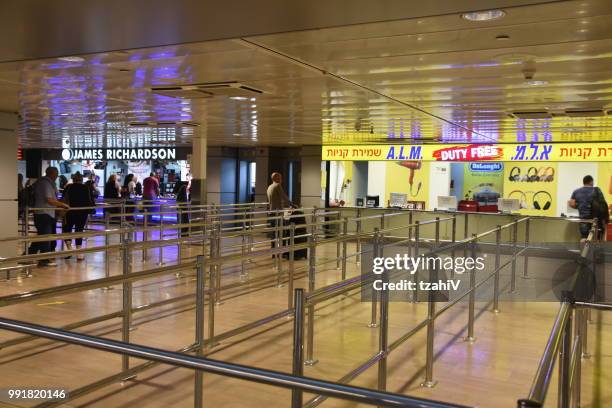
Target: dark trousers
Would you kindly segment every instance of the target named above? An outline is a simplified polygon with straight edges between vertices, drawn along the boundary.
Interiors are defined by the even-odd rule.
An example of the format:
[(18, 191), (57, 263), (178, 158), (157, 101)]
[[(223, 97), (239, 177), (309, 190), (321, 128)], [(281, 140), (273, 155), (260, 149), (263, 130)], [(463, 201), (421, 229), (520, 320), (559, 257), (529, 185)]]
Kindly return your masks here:
[[(88, 214), (86, 213), (72, 212), (74, 213), (68, 212), (64, 224), (62, 228), (63, 233), (79, 232), (83, 232), (88, 218)], [(82, 246), (83, 238), (76, 238), (75, 242), (77, 246)], [(70, 242), (70, 240), (66, 240), (66, 242)]]
[[(36, 230), (38, 235), (56, 234), (56, 222), (55, 218), (47, 214), (34, 214), (34, 222)], [(35, 254), (39, 252), (43, 253), (50, 252), (54, 251), (56, 247), (56, 240), (50, 241), (32, 242), (27, 253), (31, 254)]]
[[(190, 214), (187, 212), (180, 212), (180, 223), (183, 224), (188, 224), (190, 221)], [(186, 236), (188, 235), (189, 227), (181, 227), (181, 236), (185, 237)]]

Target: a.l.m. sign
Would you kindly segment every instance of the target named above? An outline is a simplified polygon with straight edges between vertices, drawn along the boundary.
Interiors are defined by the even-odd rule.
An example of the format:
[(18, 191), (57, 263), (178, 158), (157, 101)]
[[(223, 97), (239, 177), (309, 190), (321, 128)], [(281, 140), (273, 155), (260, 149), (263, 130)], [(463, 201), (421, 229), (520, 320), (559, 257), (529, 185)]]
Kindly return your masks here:
[(159, 148), (153, 147), (151, 148), (115, 148), (81, 149), (63, 149), (61, 155), (63, 160), (176, 160), (176, 149), (163, 147)]

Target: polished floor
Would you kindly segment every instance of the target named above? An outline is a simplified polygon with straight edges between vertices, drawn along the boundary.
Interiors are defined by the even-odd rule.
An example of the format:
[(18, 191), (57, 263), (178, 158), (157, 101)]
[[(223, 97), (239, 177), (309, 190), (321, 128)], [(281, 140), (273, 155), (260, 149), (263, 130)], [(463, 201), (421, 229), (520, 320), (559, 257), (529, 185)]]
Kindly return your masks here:
[[(425, 330), (420, 330), (389, 356), (387, 389), (394, 392), (481, 407), (512, 407), (517, 399), (526, 396), (557, 311), (559, 302), (502, 302), (499, 314), (493, 313), (489, 302), (478, 302), (476, 306), (476, 343), (463, 342), (467, 321), (467, 305), (461, 302), (436, 320), (434, 380), (439, 381), (434, 388), (421, 388), (425, 363)], [(0, 388), (17, 386), (77, 388), (118, 373), (121, 367), (121, 357), (107, 353), (40, 339), (0, 349)], [(359, 292), (322, 303), (316, 309), (314, 355), (318, 363), (303, 370), (306, 376), (336, 381), (374, 355), (378, 346), (378, 329), (367, 327), (370, 317), (370, 303), (361, 302)], [(134, 380), (114, 384), (67, 403), (62, 407), (193, 407), (193, 371), (161, 365), (140, 373)], [(253, 258), (247, 265), (249, 277), (242, 286), (222, 292), (223, 304), (215, 308), (215, 330), (217, 334), (287, 309), (287, 285), (277, 288), (272, 259)], [(292, 319), (282, 318), (225, 341), (207, 351), (211, 358), (287, 372), (291, 370)], [(117, 311), (121, 306), (121, 289), (99, 289), (1, 308), (2, 316), (58, 327), (77, 321)], [(130, 332), (132, 342), (176, 351), (194, 342), (195, 315), (192, 298), (134, 314), (134, 330)], [(593, 321), (589, 326), (589, 347), (592, 357), (583, 360), (582, 387), (582, 407), (612, 407), (612, 313), (593, 312)], [(205, 407), (288, 407), (290, 395), (288, 390), (207, 374), (204, 381)], [(0, 284), (0, 296), (105, 276), (103, 253), (88, 254), (85, 261), (59, 260), (57, 267), (35, 269), (31, 278), (16, 279)], [(185, 271), (178, 277), (174, 274), (134, 283), (134, 305), (141, 305), (195, 292), (193, 271)], [(389, 337), (392, 342), (424, 319), (427, 312), (426, 304), (392, 302), (390, 306)], [(335, 264), (336, 246), (330, 245), (317, 249), (317, 288), (339, 280), (340, 276)], [(115, 319), (76, 329), (80, 332), (121, 340), (121, 319)], [(378, 371), (375, 366), (365, 371), (350, 384), (376, 388)], [(134, 271), (157, 266), (158, 257), (155, 249), (150, 251), (144, 264), (140, 252), (134, 254)], [(223, 285), (239, 282), (240, 265), (226, 265), (223, 271)], [(163, 258), (168, 265), (177, 261), (177, 247), (166, 247)], [(323, 403), (325, 407), (352, 407), (358, 404), (329, 399)], [(120, 273), (121, 261), (116, 253), (110, 256), (112, 274)], [(549, 260), (531, 259), (531, 269), (545, 269)], [(556, 384), (554, 379), (546, 405), (554, 406), (556, 402)], [(183, 258), (197, 254), (200, 248), (184, 246)], [(14, 333), (0, 332), (1, 342), (20, 336)], [(358, 273), (353, 260), (348, 263), (348, 277)], [(306, 278), (298, 277), (295, 287), (307, 287)], [(9, 404), (1, 401), (0, 406), (34, 406), (30, 403)], [(305, 267), (306, 261), (296, 261), (296, 267)], [(130, 365), (134, 366), (143, 362), (131, 358)], [(305, 394), (304, 402), (314, 396)]]

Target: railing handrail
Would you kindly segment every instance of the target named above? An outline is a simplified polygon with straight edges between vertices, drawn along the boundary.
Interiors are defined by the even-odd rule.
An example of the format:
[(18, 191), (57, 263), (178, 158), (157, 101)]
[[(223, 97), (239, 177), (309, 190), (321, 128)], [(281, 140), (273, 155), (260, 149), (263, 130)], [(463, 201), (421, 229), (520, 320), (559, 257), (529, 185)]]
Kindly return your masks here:
[(220, 361), (198, 356), (192, 356), (180, 353), (93, 336), (10, 319), (0, 318), (0, 328), (7, 330), (83, 346), (90, 348), (186, 368), (205, 371), (220, 375), (292, 389), (297, 388), (307, 391), (328, 396), (367, 404), (387, 407), (442, 408), (465, 407), (460, 405), (413, 397), (326, 381), (307, 377), (295, 376), (281, 372)]

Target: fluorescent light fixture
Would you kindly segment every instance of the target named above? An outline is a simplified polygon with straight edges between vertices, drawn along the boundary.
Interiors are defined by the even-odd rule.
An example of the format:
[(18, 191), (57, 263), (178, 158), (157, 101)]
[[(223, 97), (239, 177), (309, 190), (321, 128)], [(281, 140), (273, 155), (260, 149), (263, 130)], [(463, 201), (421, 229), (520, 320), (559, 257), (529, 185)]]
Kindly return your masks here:
[(503, 10), (495, 9), (494, 10), (490, 10), (471, 12), (462, 14), (461, 17), (466, 20), (479, 22), (482, 21), (489, 21), (498, 19), (503, 17), (507, 14)]
[(66, 62), (83, 62), (85, 61), (84, 58), (77, 56), (69, 56), (65, 57), (61, 57), (57, 59)]
[(233, 96), (229, 98), (229, 99), (242, 101), (247, 100), (249, 99), (247, 97), (237, 96)]
[(530, 80), (526, 81), (526, 84), (532, 86), (539, 86), (548, 84), (548, 81), (542, 80)]

